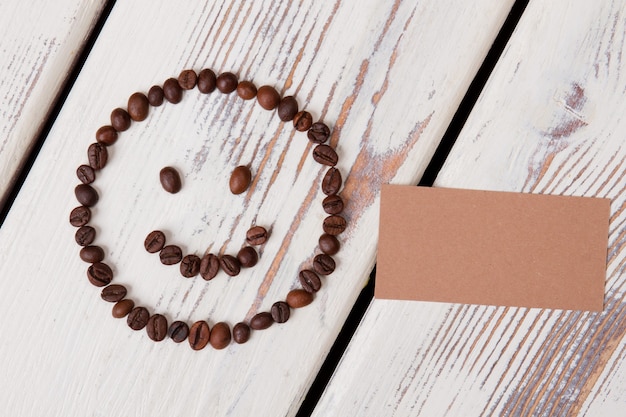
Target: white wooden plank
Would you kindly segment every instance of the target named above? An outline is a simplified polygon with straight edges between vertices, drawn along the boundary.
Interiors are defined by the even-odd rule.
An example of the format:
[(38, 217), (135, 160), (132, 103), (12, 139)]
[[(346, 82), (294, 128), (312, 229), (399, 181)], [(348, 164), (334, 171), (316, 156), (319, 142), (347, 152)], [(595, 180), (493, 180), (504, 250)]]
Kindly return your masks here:
[(531, 1), (512, 38), (437, 179), (435, 186), (603, 197), (612, 199), (604, 313), (600, 313), (374, 300), (314, 415), (435, 415), (458, 416), (506, 415), (621, 416), (626, 405), (624, 288), (626, 280), (625, 268), (626, 180), (624, 173), (625, 152), (622, 135), (626, 129), (623, 66), (623, 55), (626, 30), (625, 1), (586, 3)]
[(5, 1), (0, 4), (0, 207), (5, 197), (44, 123), (60, 90), (106, 2), (102, 0), (81, 1), (77, 0), (65, 0), (55, 1), (32, 0), (28, 1)]
[[(0, 254), (9, 261), (0, 264), (0, 287), (0, 327), (5, 337), (0, 345), (0, 401), (16, 415), (105, 416), (154, 415), (294, 415), (370, 272), (375, 256), (379, 184), (390, 180), (408, 182), (418, 179), (512, 3), (488, 0), (472, 3), (453, 1), (427, 4), (342, 1), (334, 3), (278, 1), (192, 4), (182, 8), (179, 2), (143, 0), (117, 3), (0, 232)], [(188, 67), (233, 71), (255, 83), (275, 85), (335, 128), (332, 143), (338, 147), (350, 228), (344, 234), (336, 272), (328, 278), (311, 306), (294, 312), (288, 323), (255, 333), (246, 345), (196, 352), (168, 341), (156, 344), (110, 317), (110, 306), (99, 300), (99, 290), (88, 284), (67, 217), (74, 205), (75, 167), (86, 160), (85, 151), (98, 127), (107, 122), (110, 109), (124, 105), (133, 91), (143, 91)], [(95, 183), (102, 197), (94, 211), (97, 238), (116, 274), (115, 282), (126, 284), (137, 302), (174, 319), (236, 322), (268, 308), (296, 285), (298, 268), (311, 262), (324, 213), (320, 208), (319, 182), (324, 171), (310, 159), (310, 143), (253, 103), (218, 95), (202, 96), (194, 90), (177, 106), (167, 104), (151, 112), (149, 119), (125, 132), (111, 149), (110, 161)], [(147, 232), (160, 227), (187, 252), (236, 250), (251, 222), (270, 226), (272, 236), (262, 251), (260, 264), (235, 279), (185, 280), (144, 251), (142, 244)], [(224, 187), (233, 166), (250, 162), (257, 175), (250, 196), (231, 196)], [(184, 174), (184, 190), (175, 196), (165, 195), (157, 181), (158, 169), (173, 164)]]

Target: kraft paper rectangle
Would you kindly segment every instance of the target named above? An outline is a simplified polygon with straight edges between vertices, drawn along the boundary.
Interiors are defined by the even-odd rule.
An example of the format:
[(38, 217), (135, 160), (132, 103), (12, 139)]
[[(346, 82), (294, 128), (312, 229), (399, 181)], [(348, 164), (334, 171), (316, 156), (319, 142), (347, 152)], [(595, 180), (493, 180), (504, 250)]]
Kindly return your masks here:
[(608, 199), (407, 186), (383, 185), (381, 193), (380, 228), (375, 290), (375, 298), (578, 310), (601, 311), (603, 307), (607, 252), (610, 203)]

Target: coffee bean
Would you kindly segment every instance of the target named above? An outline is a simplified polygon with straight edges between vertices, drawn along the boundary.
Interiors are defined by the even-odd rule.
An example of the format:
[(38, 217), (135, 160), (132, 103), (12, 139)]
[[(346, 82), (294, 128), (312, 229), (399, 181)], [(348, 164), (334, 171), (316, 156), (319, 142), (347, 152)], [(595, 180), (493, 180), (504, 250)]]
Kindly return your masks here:
[(198, 75), (197, 85), (198, 89), (201, 93), (207, 94), (213, 92), (216, 87), (216, 76), (214, 72), (210, 69), (202, 69)]
[(140, 92), (136, 92), (131, 95), (128, 100), (128, 113), (132, 120), (137, 121), (142, 121), (146, 119), (148, 115), (149, 111), (149, 103), (148, 99), (145, 94)]
[(312, 125), (312, 117), (310, 113), (306, 111), (300, 111), (294, 115), (293, 122), (294, 128), (298, 131), (304, 132), (310, 129)]
[(208, 323), (204, 321), (196, 321), (191, 327), (189, 332), (188, 339), (190, 346), (193, 350), (200, 350), (204, 348), (208, 343), (210, 339), (210, 329)]
[(208, 253), (202, 259), (200, 265), (200, 274), (202, 278), (208, 281), (214, 278), (217, 274), (219, 270), (220, 266), (220, 262), (218, 257), (214, 254)]
[(323, 229), (325, 233), (335, 236), (341, 234), (346, 229), (347, 225), (346, 220), (342, 217), (338, 215), (332, 215), (325, 218), (323, 222)]
[(181, 248), (175, 245), (167, 245), (162, 248), (159, 254), (160, 260), (162, 264), (167, 265), (173, 265), (179, 263), (182, 259), (182, 252)]
[(335, 166), (338, 161), (338, 156), (334, 149), (327, 145), (322, 144), (315, 147), (312, 154), (314, 160), (319, 163), (323, 165), (331, 166)]
[(272, 325), (274, 321), (270, 312), (260, 312), (253, 316), (250, 322), (250, 327), (255, 330), (263, 330), (268, 328)]
[(286, 303), (292, 308), (300, 308), (309, 305), (313, 300), (313, 293), (308, 292), (303, 289), (295, 289), (290, 291), (287, 295), (286, 299)]
[(106, 146), (111, 146), (117, 141), (118, 137), (118, 132), (113, 126), (109, 125), (105, 125), (100, 127), (96, 132), (95, 136), (98, 143), (100, 143)]
[(104, 301), (111, 302), (117, 302), (122, 300), (127, 294), (127, 289), (123, 285), (115, 284), (105, 286), (101, 292), (101, 297)]
[(238, 84), (238, 80), (236, 75), (230, 72), (225, 72), (216, 77), (216, 86), (219, 91), (225, 94), (229, 94), (236, 90)]
[(91, 216), (91, 212), (89, 208), (85, 206), (78, 206), (71, 211), (69, 218), (70, 223), (72, 226), (79, 227), (86, 225), (89, 221)]
[(175, 321), (168, 327), (168, 336), (176, 343), (180, 343), (184, 341), (188, 337), (189, 333), (189, 327), (185, 322), (181, 321)]
[(249, 81), (240, 81), (237, 87), (237, 93), (239, 97), (245, 100), (249, 100), (254, 98), (257, 94), (257, 89), (255, 85)]
[(96, 233), (93, 227), (87, 225), (83, 225), (76, 231), (75, 236), (75, 240), (78, 245), (83, 246), (87, 246), (91, 244), (95, 239)]
[(339, 214), (343, 211), (344, 205), (343, 200), (337, 195), (330, 195), (322, 201), (322, 205), (325, 212), (329, 214)]
[(167, 335), (168, 327), (167, 319), (163, 315), (159, 314), (153, 314), (149, 319), (146, 326), (147, 333), (149, 338), (154, 341), (160, 341), (164, 340)]
[(229, 186), (232, 193), (236, 195), (243, 193), (247, 190), (251, 182), (251, 173), (250, 169), (246, 166), (237, 166), (233, 171), (230, 178), (229, 182)]
[(250, 334), (250, 327), (246, 323), (240, 322), (233, 327), (233, 338), (236, 343), (241, 344), (245, 343), (249, 340)]
[(178, 82), (183, 89), (188, 90), (193, 89), (196, 85), (198, 77), (194, 70), (190, 69), (186, 69), (180, 73), (178, 78)]
[(149, 233), (144, 242), (144, 246), (147, 252), (151, 253), (155, 253), (161, 251), (165, 244), (166, 239), (164, 233), (158, 230), (156, 230)]
[(164, 92), (162, 87), (157, 85), (153, 85), (149, 90), (147, 96), (149, 104), (155, 107), (161, 106), (163, 104), (164, 98)]
[(180, 266), (180, 271), (182, 276), (189, 278), (196, 276), (199, 273), (201, 260), (198, 256), (191, 254), (185, 256), (182, 260)]
[(279, 93), (273, 87), (268, 85), (264, 85), (259, 88), (257, 95), (257, 100), (260, 106), (266, 110), (272, 110), (278, 106), (281, 100)]
[(170, 193), (174, 194), (180, 191), (182, 187), (182, 182), (180, 176), (178, 172), (175, 168), (167, 166), (161, 169), (159, 174), (160, 182), (164, 190)]
[(277, 112), (280, 120), (285, 122), (293, 120), (293, 119), (298, 112), (298, 104), (294, 96), (285, 96), (280, 102), (278, 106)]
[(310, 293), (318, 292), (321, 287), (321, 281), (317, 274), (310, 270), (306, 269), (299, 272), (299, 280), (304, 290)]
[(222, 269), (227, 274), (231, 276), (235, 276), (239, 274), (241, 266), (239, 260), (235, 257), (230, 255), (224, 254), (220, 259), (220, 265)]
[(314, 257), (313, 264), (313, 268), (315, 272), (321, 275), (328, 275), (334, 272), (336, 265), (334, 259), (330, 256), (326, 254), (319, 254)]
[(112, 314), (114, 318), (122, 318), (126, 316), (133, 310), (134, 306), (134, 302), (130, 299), (122, 299), (115, 304), (112, 309)]
[(111, 124), (118, 132), (126, 131), (130, 127), (131, 121), (130, 116), (127, 111), (121, 108), (117, 108), (112, 111), (110, 116)]
[(84, 184), (90, 184), (94, 182), (95, 180), (95, 171), (91, 166), (87, 165), (81, 165), (77, 168), (76, 172), (77, 178)]
[(319, 246), (321, 251), (329, 255), (337, 254), (340, 248), (340, 244), (338, 240), (335, 236), (327, 234), (322, 234), (318, 240)]
[(182, 88), (178, 82), (178, 80), (174, 78), (168, 78), (163, 85), (164, 96), (167, 101), (173, 104), (181, 103), (183, 96), (183, 92)]
[(134, 330), (140, 330), (144, 328), (147, 324), (150, 318), (148, 310), (144, 307), (139, 306), (132, 309), (128, 315), (127, 319), (127, 323), (130, 328)]
[(99, 170), (105, 167), (108, 160), (108, 152), (106, 146), (100, 143), (92, 143), (88, 148), (88, 157), (89, 165), (95, 170)]
[(231, 341), (231, 333), (228, 324), (221, 322), (217, 322), (211, 330), (209, 342), (213, 348), (218, 350), (223, 349), (229, 345)]
[(254, 226), (247, 231), (246, 236), (246, 241), (248, 244), (256, 246), (264, 244), (266, 242), (268, 235), (267, 230), (261, 226)]
[(307, 133), (307, 136), (310, 141), (314, 143), (321, 144), (325, 143), (330, 137), (330, 130), (328, 126), (322, 122), (313, 123)]
[(95, 263), (100, 262), (104, 259), (105, 255), (103, 249), (98, 246), (93, 246), (89, 245), (84, 247), (80, 250), (80, 258), (84, 261), (88, 263)]
[(258, 260), (258, 255), (255, 249), (249, 246), (244, 247), (238, 252), (237, 257), (242, 267), (252, 267), (257, 264)]
[(329, 195), (337, 194), (342, 186), (342, 179), (340, 171), (334, 167), (330, 167), (326, 173), (322, 181), (321, 188), (324, 194)]
[(100, 262), (92, 264), (87, 271), (87, 276), (92, 285), (99, 287), (103, 287), (107, 285), (112, 281), (113, 275), (111, 268), (107, 264)]
[(85, 184), (80, 184), (75, 187), (75, 195), (78, 202), (87, 207), (91, 207), (95, 205), (98, 201), (99, 197), (95, 189), (89, 185)]
[(283, 301), (278, 301), (272, 305), (271, 310), (271, 315), (274, 322), (279, 323), (284, 323), (289, 319), (290, 315), (290, 309), (287, 303)]

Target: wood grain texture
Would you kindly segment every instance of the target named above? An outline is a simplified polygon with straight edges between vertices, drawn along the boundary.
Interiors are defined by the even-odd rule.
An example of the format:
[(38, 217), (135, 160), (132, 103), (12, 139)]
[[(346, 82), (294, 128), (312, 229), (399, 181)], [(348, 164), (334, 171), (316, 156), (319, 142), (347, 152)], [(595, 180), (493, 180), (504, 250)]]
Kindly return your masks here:
[(611, 211), (604, 311), (600, 313), (374, 300), (315, 414), (322, 416), (332, 411), (338, 415), (555, 416), (623, 416), (626, 403), (625, 340), (626, 324), (624, 295), (626, 255), (626, 188), (624, 139), (626, 105), (623, 55), (626, 30), (626, 2), (580, 3), (531, 1), (506, 49), (436, 181), (434, 186), (611, 198)]
[(106, 2), (102, 0), (81, 1), (77, 0), (64, 0), (52, 2), (37, 0), (24, 1), (5, 1), (0, 4), (0, 208), (6, 198), (7, 193), (33, 145), (50, 111), (59, 92)]

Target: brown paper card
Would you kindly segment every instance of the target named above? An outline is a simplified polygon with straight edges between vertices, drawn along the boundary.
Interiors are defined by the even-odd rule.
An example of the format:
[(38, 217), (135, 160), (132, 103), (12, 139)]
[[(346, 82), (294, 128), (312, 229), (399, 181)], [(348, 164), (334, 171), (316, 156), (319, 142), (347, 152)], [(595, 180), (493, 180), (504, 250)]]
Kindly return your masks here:
[(493, 305), (599, 311), (603, 309), (610, 201), (606, 199), (406, 186), (383, 185), (381, 195), (380, 226), (375, 292), (377, 298)]

